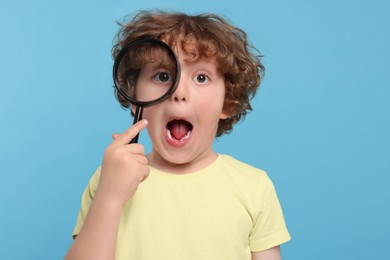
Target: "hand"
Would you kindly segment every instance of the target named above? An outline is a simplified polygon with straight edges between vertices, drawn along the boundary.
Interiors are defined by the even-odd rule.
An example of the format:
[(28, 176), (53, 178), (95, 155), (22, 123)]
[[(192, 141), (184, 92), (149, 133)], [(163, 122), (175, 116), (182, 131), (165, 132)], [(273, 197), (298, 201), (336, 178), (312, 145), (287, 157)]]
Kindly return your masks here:
[(104, 154), (101, 173), (101, 176), (97, 193), (106, 200), (108, 200), (113, 203), (118, 203), (122, 207), (133, 195), (142, 181), (146, 179), (149, 174), (149, 169), (147, 166), (148, 161), (146, 157), (143, 145), (135, 143), (129, 144), (130, 141), (143, 129), (147, 126), (147, 120), (141, 120), (121, 134), (114, 134), (113, 137), (114, 141), (108, 146)]

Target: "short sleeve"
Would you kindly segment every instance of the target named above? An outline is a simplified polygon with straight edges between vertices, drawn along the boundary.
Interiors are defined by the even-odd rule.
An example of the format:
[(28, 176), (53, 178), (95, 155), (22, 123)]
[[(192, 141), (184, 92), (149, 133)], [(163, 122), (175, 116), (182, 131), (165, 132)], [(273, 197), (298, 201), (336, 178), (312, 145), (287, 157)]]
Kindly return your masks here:
[(79, 211), (77, 220), (76, 225), (72, 234), (73, 238), (75, 238), (79, 233), (83, 225), (88, 212), (97, 189), (99, 183), (100, 177), (101, 167), (99, 167), (93, 175), (90, 180), (82, 195), (81, 202), (81, 206), (80, 211)]
[(272, 181), (271, 181), (266, 174), (263, 184), (264, 185), (262, 190), (259, 194), (259, 200), (258, 198), (259, 206), (258, 215), (253, 219), (254, 223), (253, 224), (254, 226), (249, 238), (249, 246), (252, 252), (257, 252), (266, 250), (284, 243), (290, 240), (290, 235), (287, 229), (281, 207)]

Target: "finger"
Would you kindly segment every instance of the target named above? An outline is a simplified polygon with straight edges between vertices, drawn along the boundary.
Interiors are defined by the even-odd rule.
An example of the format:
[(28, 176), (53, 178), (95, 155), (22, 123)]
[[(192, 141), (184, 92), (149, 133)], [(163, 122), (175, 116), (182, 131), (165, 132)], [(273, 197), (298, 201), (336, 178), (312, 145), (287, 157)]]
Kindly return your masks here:
[(114, 140), (120, 135), (116, 133), (115, 133), (113, 134), (112, 135), (112, 139)]
[(142, 182), (149, 176), (150, 172), (149, 170), (147, 173), (146, 171), (146, 173), (140, 181), (141, 182)]
[(129, 128), (123, 133), (117, 137), (114, 141), (115, 143), (122, 144), (122, 145), (127, 144), (142, 130), (147, 126), (148, 122), (147, 120), (143, 119), (141, 120)]
[(145, 149), (143, 145), (135, 143), (131, 145), (127, 145), (120, 148), (124, 150), (124, 151), (129, 152), (133, 154), (135, 154), (145, 156)]
[(142, 155), (136, 157), (137, 162), (138, 162), (144, 165), (148, 165), (148, 160), (146, 156)]
[(150, 168), (146, 167), (144, 171), (143, 170), (142, 174), (139, 175), (138, 178), (139, 181), (142, 182), (150, 175)]

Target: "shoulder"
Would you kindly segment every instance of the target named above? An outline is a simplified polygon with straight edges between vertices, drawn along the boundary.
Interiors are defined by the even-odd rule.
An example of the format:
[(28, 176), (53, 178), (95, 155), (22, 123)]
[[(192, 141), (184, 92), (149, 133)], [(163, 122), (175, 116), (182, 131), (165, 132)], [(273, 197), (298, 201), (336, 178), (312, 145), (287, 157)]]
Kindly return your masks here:
[(221, 171), (232, 180), (237, 187), (241, 187), (241, 190), (245, 190), (249, 192), (260, 194), (262, 193), (271, 186), (272, 188), (273, 184), (265, 171), (261, 169), (255, 167), (251, 165), (236, 159), (228, 155), (220, 155), (221, 163)]
[(90, 183), (96, 185), (98, 185), (100, 179), (101, 173), (101, 166), (99, 166), (94, 173), (90, 179)]
[[(95, 194), (98, 186), (99, 184), (101, 173), (101, 166), (99, 166), (91, 177), (87, 186), (87, 187), (84, 192), (84, 196), (94, 197)], [(86, 194), (87, 193), (89, 194)]]
[(221, 160), (221, 164), (222, 164), (221, 168), (228, 172), (232, 174), (237, 175), (241, 178), (254, 180), (258, 180), (259, 181), (268, 179), (267, 173), (263, 170), (255, 167), (251, 165), (234, 158), (231, 156), (222, 154), (221, 156), (220, 154)]
[(237, 194), (239, 195), (253, 219), (257, 219), (260, 214), (265, 211), (273, 211), (272, 207), (278, 207), (279, 204), (275, 188), (271, 180), (265, 171), (227, 155), (221, 155), (221, 174), (224, 180), (229, 183), (229, 187)]

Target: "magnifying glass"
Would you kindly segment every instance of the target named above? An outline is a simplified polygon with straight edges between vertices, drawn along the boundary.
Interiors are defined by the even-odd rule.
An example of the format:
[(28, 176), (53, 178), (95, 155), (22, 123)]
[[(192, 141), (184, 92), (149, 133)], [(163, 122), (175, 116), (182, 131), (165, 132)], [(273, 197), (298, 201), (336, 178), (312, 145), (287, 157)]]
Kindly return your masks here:
[[(136, 107), (133, 124), (141, 120), (144, 108), (163, 102), (173, 94), (177, 87), (180, 77), (180, 65), (173, 50), (167, 44), (160, 40), (152, 38), (142, 38), (135, 41), (130, 42), (126, 44), (116, 57), (113, 68), (113, 76), (115, 88), (122, 97)], [(138, 143), (138, 135), (132, 139), (130, 143)]]

